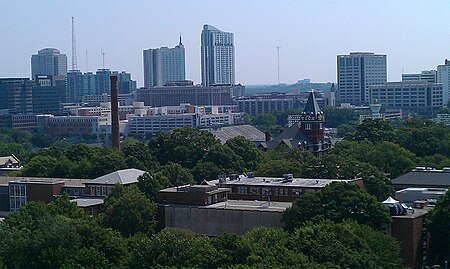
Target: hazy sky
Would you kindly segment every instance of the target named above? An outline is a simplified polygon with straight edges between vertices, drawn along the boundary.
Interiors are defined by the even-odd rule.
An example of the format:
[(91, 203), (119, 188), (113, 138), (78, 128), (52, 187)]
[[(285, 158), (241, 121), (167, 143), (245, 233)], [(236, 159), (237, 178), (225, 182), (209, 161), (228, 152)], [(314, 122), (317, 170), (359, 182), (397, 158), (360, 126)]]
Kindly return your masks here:
[[(52, 1), (40, 0), (36, 1), (0, 0), (0, 77), (30, 77), (30, 56), (45, 47), (54, 47), (67, 54), (69, 70), (71, 65), (71, 17), (75, 16), (78, 68), (83, 71), (94, 71), (102, 66), (101, 49), (105, 52), (105, 67), (115, 70), (131, 72), (138, 85), (143, 85), (142, 50), (164, 46), (175, 47), (181, 32), (186, 51), (186, 78), (200, 83), (200, 35), (203, 24), (210, 24), (222, 30), (235, 33), (236, 81), (245, 84), (273, 84), (277, 82), (277, 56), (276, 47), (280, 45), (280, 82), (293, 83), (300, 79), (309, 78), (315, 82), (336, 81), (336, 55), (357, 51), (369, 51), (388, 54), (388, 81), (399, 81), (402, 71), (409, 73), (427, 69), (434, 69), (450, 56), (450, 0), (396, 1), (341, 0), (337, 1), (263, 0), (208, 0), (150, 1), (126, 0), (110, 1), (58, 0)], [(88, 53), (88, 65), (86, 65), (86, 49)]]

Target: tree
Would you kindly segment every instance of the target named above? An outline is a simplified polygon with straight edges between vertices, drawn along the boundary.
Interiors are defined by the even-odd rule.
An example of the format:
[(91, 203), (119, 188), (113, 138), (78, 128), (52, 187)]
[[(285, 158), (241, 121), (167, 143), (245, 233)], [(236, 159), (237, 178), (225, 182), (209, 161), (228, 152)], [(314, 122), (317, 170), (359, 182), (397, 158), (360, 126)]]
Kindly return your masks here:
[(242, 136), (238, 136), (228, 140), (225, 144), (227, 146), (236, 154), (243, 160), (245, 169), (251, 171), (255, 170), (257, 166), (262, 160), (262, 154), (260, 150), (256, 146), (254, 143)]
[(176, 163), (180, 164), (184, 167), (191, 169), (195, 166), (197, 162), (201, 160), (213, 145), (219, 144), (218, 140), (210, 133), (206, 131), (201, 131), (197, 129), (189, 127), (185, 127), (176, 129), (170, 133), (161, 133), (160, 136), (149, 141), (148, 146), (150, 150), (156, 157), (162, 165), (170, 163)]
[(317, 223), (308, 222), (305, 226), (295, 229), (291, 238), (289, 247), (293, 250), (304, 254), (311, 260), (334, 265), (340, 268), (403, 268), (402, 260), (400, 256), (400, 247), (394, 238), (380, 231), (377, 231), (365, 225), (360, 225), (353, 221), (346, 221), (342, 223), (335, 223), (328, 220)]
[(394, 129), (392, 125), (388, 122), (381, 119), (365, 119), (363, 123), (356, 127), (356, 132), (352, 133), (348, 133), (346, 137), (350, 140), (362, 141), (363, 140), (368, 140), (372, 142), (391, 141), (394, 137)]
[(155, 170), (159, 167), (159, 163), (155, 156), (151, 152), (149, 148), (142, 143), (136, 142), (134, 143), (130, 143), (122, 146), (122, 151), (125, 156), (125, 160), (128, 168), (135, 168), (140, 169), (146, 171), (151, 171)]
[(217, 145), (212, 146), (208, 152), (203, 159), (203, 161), (207, 161), (213, 163), (223, 170), (224, 172), (228, 173), (232, 172), (239, 173), (243, 171), (244, 167), (244, 161), (235, 153), (228, 147), (220, 144), (215, 144)]
[(324, 106), (322, 110), (326, 116), (325, 119), (325, 125), (326, 127), (335, 128), (343, 124), (347, 124), (352, 121), (356, 121), (359, 120), (359, 113), (352, 109), (348, 108), (340, 108), (328, 106)]
[(192, 170), (192, 174), (195, 181), (198, 183), (202, 182), (204, 180), (210, 180), (218, 178), (218, 174), (219, 175), (224, 172), (223, 171), (222, 169), (218, 167), (215, 163), (211, 162), (207, 162), (201, 161), (196, 164), (196, 165)]
[(336, 143), (335, 147), (331, 150), (330, 154), (338, 157), (345, 156), (346, 159), (353, 159), (370, 164), (386, 174), (390, 174), (392, 178), (395, 178), (410, 171), (417, 163), (417, 158), (413, 153), (394, 143), (387, 141), (383, 141), (379, 143), (374, 143), (366, 140), (364, 141), (343, 141)]
[(283, 216), (286, 227), (289, 231), (293, 231), (296, 227), (300, 227), (308, 221), (315, 221), (325, 219), (329, 219), (335, 222), (341, 222), (347, 219), (354, 220), (361, 224), (366, 224), (374, 228), (380, 229), (391, 220), (390, 216), (386, 208), (371, 195), (365, 191), (360, 189), (357, 185), (347, 183), (335, 182), (323, 188), (321, 192), (313, 192), (305, 194), (301, 199), (294, 201), (292, 207), (286, 210)]
[(218, 254), (208, 238), (203, 236), (199, 236), (189, 231), (177, 228), (166, 228), (152, 237), (151, 240), (146, 240), (145, 242), (150, 244), (150, 246), (146, 246), (143, 260), (143, 264), (137, 264), (138, 267), (173, 267), (187, 267), (210, 268), (217, 267), (216, 258)]
[(446, 194), (438, 199), (435, 207), (430, 211), (429, 216), (427, 220), (427, 226), (429, 230), (431, 235), (430, 244), (430, 250), (428, 254), (428, 264), (433, 265), (438, 264), (444, 267), (444, 262), (447, 261), (450, 256), (450, 191), (447, 190)]
[(430, 156), (436, 154), (441, 154), (447, 157), (450, 157), (450, 128), (446, 126), (434, 123), (428, 120), (410, 119), (405, 122), (398, 130), (395, 137), (394, 142), (414, 153), (419, 157)]
[(135, 186), (124, 187), (120, 185), (114, 187), (112, 193), (106, 198), (103, 211), (99, 215), (99, 222), (106, 227), (112, 228), (118, 231), (124, 236), (129, 236), (139, 232), (146, 233), (152, 233), (155, 223), (156, 205), (151, 201)]
[(155, 172), (146, 173), (139, 177), (137, 186), (147, 197), (153, 201), (157, 201), (157, 192), (162, 189), (170, 187), (177, 186), (194, 183), (193, 177), (189, 170), (185, 168), (178, 164), (172, 163), (161, 167), (161, 171)]

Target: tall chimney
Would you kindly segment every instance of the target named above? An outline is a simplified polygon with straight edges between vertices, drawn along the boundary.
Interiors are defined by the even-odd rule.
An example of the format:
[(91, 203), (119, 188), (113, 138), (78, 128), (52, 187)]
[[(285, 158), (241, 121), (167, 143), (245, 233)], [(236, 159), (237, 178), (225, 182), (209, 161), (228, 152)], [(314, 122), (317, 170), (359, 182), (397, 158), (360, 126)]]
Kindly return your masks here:
[(120, 150), (120, 140), (119, 123), (118, 102), (118, 80), (117, 76), (110, 76), (111, 88), (111, 107), (112, 129), (112, 146), (118, 150)]

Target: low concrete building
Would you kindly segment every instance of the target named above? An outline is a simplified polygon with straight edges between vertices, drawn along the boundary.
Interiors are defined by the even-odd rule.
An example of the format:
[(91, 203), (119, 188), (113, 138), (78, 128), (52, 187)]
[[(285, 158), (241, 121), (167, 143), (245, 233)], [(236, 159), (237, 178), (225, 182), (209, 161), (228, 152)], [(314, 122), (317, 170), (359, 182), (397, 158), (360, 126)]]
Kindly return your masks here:
[(423, 167), (417, 167), (408, 173), (400, 176), (392, 180), (392, 185), (395, 190), (400, 190), (412, 187), (413, 188), (443, 188), (447, 189), (450, 188), (450, 167), (445, 167), (441, 170), (431, 168)]
[(160, 229), (166, 227), (175, 227), (187, 229), (199, 234), (211, 236), (220, 236), (226, 233), (243, 234), (256, 227), (283, 227), (282, 217), (285, 210), (292, 205), (291, 203), (281, 202), (247, 201), (230, 200), (202, 206), (171, 204), (166, 204), (160, 205), (159, 210), (158, 225)]
[(144, 174), (146, 172), (141, 170), (132, 168), (134, 169), (125, 169), (116, 171), (99, 177), (95, 179), (89, 181), (85, 183), (86, 188), (85, 193), (88, 196), (102, 197), (106, 197), (111, 191), (115, 184), (119, 184), (125, 186), (137, 183), (138, 181), (138, 177)]
[(353, 179), (349, 180), (341, 179), (324, 179), (302, 178), (294, 178), (292, 174), (286, 174), (279, 178), (271, 177), (254, 177), (251, 173), (246, 175), (231, 175), (228, 177), (215, 180), (208, 182), (212, 184), (216, 184), (221, 187), (228, 188), (232, 191), (228, 194), (229, 199), (240, 200), (255, 200), (268, 201), (291, 202), (298, 199), (306, 193), (311, 192), (317, 192), (333, 182), (345, 182), (355, 184), (364, 189), (363, 179)]
[(437, 200), (440, 196), (444, 195), (448, 189), (442, 188), (408, 188), (401, 190), (395, 192), (395, 198), (402, 203), (404, 203), (409, 206), (413, 205), (415, 201), (421, 200), (422, 201), (426, 201), (430, 204), (435, 204)]
[(83, 209), (83, 210), (87, 215), (92, 216), (96, 216), (99, 212), (104, 204), (104, 200), (103, 199), (89, 198), (77, 198), (79, 199), (75, 199), (71, 200), (71, 202), (76, 203), (79, 208)]

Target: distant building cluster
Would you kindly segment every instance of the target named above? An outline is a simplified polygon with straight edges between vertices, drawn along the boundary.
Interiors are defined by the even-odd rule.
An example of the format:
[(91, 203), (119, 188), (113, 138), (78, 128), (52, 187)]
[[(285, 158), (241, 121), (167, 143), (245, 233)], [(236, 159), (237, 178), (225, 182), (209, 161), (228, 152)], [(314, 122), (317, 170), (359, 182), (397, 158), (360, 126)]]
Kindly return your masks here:
[(436, 70), (427, 70), (414, 74), (402, 74), (402, 80), (399, 82), (387, 82), (387, 59), (386, 55), (364, 52), (353, 52), (348, 55), (338, 55), (337, 59), (338, 101), (342, 104), (346, 103), (357, 106), (373, 104), (380, 104), (385, 109), (396, 109), (408, 113), (414, 113), (426, 116), (431, 116), (441, 107), (449, 102), (450, 61), (446, 60), (444, 65), (438, 65)]

